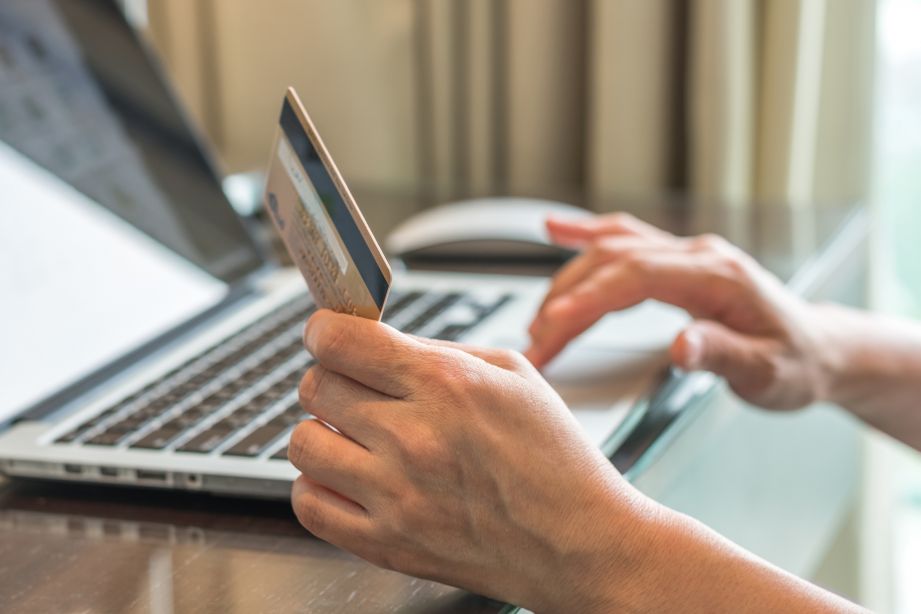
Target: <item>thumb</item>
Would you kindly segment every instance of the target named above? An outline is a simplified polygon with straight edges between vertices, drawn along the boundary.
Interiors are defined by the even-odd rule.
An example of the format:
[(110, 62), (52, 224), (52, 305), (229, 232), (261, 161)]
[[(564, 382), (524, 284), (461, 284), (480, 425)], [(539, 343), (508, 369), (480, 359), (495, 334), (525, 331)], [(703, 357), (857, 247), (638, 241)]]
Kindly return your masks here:
[(689, 371), (701, 370), (709, 371), (726, 378), (732, 387), (746, 388), (757, 382), (763, 382), (770, 377), (770, 364), (765, 355), (763, 340), (736, 332), (716, 322), (704, 320), (694, 322), (677, 337), (670, 349), (672, 361), (678, 366)]

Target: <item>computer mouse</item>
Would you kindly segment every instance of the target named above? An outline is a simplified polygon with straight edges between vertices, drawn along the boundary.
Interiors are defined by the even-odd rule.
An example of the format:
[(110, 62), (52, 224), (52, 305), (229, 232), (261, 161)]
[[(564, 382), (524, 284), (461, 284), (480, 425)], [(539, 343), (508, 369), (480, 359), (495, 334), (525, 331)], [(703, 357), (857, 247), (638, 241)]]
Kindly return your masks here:
[(385, 249), (389, 254), (399, 257), (426, 258), (444, 260), (457, 259), (540, 260), (555, 259), (564, 260), (573, 254), (572, 250), (551, 243), (547, 235), (545, 224), (547, 217), (578, 218), (590, 217), (591, 213), (575, 206), (548, 200), (514, 197), (491, 197), (459, 201), (435, 207), (410, 218), (398, 226), (385, 240)]

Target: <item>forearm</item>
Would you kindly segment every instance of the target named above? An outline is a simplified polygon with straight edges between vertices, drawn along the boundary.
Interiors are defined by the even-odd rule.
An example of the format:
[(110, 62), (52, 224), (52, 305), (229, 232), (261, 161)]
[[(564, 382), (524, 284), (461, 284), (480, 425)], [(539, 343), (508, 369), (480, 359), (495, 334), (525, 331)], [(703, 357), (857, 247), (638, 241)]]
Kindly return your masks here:
[(921, 451), (921, 325), (875, 314), (868, 314), (832, 305), (822, 305), (815, 308), (823, 330), (820, 350), (826, 378), (822, 397), (847, 409), (867, 423)]
[(604, 598), (580, 611), (670, 612), (835, 612), (863, 612), (862, 608), (773, 566), (723, 538), (695, 520), (662, 507), (660, 515), (644, 520), (647, 529), (635, 532), (635, 547), (633, 560), (638, 564), (626, 573), (610, 573)]

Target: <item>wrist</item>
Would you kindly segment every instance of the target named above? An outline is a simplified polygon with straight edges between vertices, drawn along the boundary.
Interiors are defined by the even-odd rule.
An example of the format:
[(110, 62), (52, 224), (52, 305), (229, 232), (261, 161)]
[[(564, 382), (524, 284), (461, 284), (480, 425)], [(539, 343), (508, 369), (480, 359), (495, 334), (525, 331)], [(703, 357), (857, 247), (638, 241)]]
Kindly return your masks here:
[[(824, 340), (821, 356), (825, 392), (820, 399), (847, 409), (857, 417), (917, 447), (917, 442), (921, 440), (921, 421), (918, 417), (916, 401), (921, 389), (921, 327), (914, 323), (875, 314), (870, 314), (835, 305), (822, 305), (817, 307)], [(911, 435), (903, 434), (906, 429), (912, 431)]]
[(887, 371), (886, 356), (879, 356), (881, 341), (874, 333), (872, 319), (865, 314), (836, 304), (829, 303), (814, 305), (814, 326), (818, 333), (817, 353), (820, 385), (817, 400), (853, 409), (866, 388), (874, 389), (875, 381)]
[(628, 561), (632, 568), (619, 575), (609, 575), (605, 584), (608, 590), (598, 593), (602, 599), (583, 603), (565, 611), (605, 612), (715, 612), (744, 610), (755, 612), (799, 611), (806, 612), (842, 612), (861, 611), (858, 607), (771, 565), (723, 538), (694, 519), (661, 506), (656, 506), (656, 510), (640, 520), (642, 527), (633, 533)]
[(811, 304), (806, 303), (809, 314), (806, 324), (811, 340), (811, 354), (812, 375), (814, 382), (814, 401), (819, 402), (839, 403), (837, 398), (841, 391), (841, 382), (847, 379), (852, 368), (852, 350), (848, 346), (847, 339), (842, 336), (842, 331), (847, 331), (849, 327), (841, 321), (848, 315), (846, 308), (831, 303)]
[(551, 564), (544, 566), (542, 578), (535, 585), (541, 587), (533, 605), (523, 604), (540, 614), (559, 612), (612, 612), (649, 611), (643, 605), (649, 593), (651, 564), (667, 541), (666, 529), (675, 513), (647, 498), (618, 477), (618, 484), (593, 502), (589, 509), (581, 508), (579, 524), (568, 527), (567, 533), (578, 538), (563, 538), (554, 547), (556, 553)]
[(589, 529), (581, 522), (568, 525), (570, 535), (582, 535), (578, 543), (556, 544), (560, 554), (533, 579), (535, 590), (520, 604), (540, 614), (563, 612), (605, 613), (609, 612), (734, 611), (743, 603), (752, 611), (855, 611), (856, 607), (776, 568), (722, 538), (693, 519), (651, 501), (623, 482), (614, 489), (613, 497), (598, 509), (607, 507), (605, 515), (593, 518), (582, 516), (592, 522)]

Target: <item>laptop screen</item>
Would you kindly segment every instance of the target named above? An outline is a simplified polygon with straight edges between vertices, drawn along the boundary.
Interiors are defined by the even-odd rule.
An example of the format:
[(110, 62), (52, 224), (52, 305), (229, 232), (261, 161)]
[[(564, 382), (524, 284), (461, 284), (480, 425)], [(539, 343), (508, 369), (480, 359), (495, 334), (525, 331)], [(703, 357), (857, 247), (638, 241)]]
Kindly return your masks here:
[(114, 2), (95, 0), (4, 0), (0, 5), (0, 140), (27, 159), (58, 176), (96, 203), (218, 279), (229, 283), (259, 267), (262, 262), (243, 225), (227, 201), (213, 171), (158, 70)]
[(4, 382), (0, 395), (0, 419), (82, 377), (220, 301), (230, 284), (263, 265), (262, 258), (224, 195), (217, 178), (159, 72), (114, 2), (99, 0), (1, 0), (0, 5), (0, 305), (0, 368)]

